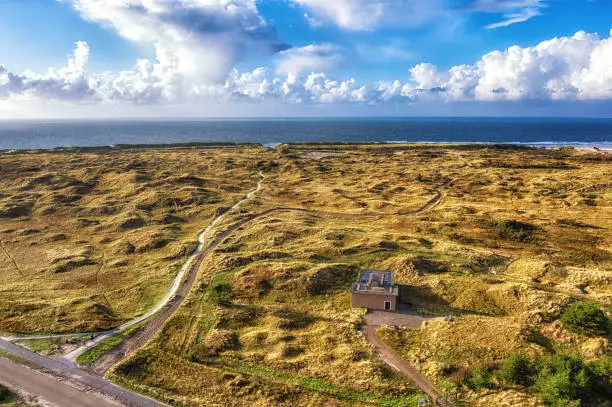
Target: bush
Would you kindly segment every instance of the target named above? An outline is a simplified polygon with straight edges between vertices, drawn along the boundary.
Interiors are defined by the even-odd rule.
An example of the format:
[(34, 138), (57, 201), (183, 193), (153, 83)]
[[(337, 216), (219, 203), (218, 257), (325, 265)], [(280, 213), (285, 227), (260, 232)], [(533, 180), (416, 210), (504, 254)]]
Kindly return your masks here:
[(514, 354), (506, 358), (499, 369), (495, 374), (502, 380), (509, 383), (524, 386), (529, 386), (533, 384), (534, 378), (536, 371), (532, 362), (525, 356), (521, 354)]
[[(529, 387), (539, 393), (539, 398), (546, 406), (557, 407), (580, 407), (584, 401), (584, 405), (602, 405), (603, 401), (612, 399), (612, 357), (605, 358), (597, 362), (587, 363), (576, 355), (554, 355), (542, 357), (533, 362), (521, 354), (515, 354), (508, 357), (494, 374), (503, 382)], [(477, 380), (474, 385), (478, 384)]]
[(577, 407), (581, 405), (581, 401), (597, 394), (595, 390), (597, 377), (590, 366), (588, 365), (578, 356), (555, 355), (543, 359), (541, 363), (541, 368), (537, 377), (535, 387), (539, 392), (540, 398), (546, 405), (554, 407)]
[(216, 303), (220, 305), (230, 305), (234, 297), (233, 289), (231, 285), (226, 283), (214, 283), (211, 288), (211, 293), (210, 295), (212, 300)]
[(520, 242), (526, 242), (533, 239), (532, 232), (538, 228), (536, 226), (514, 220), (509, 220), (500, 220), (492, 222), (492, 226), (500, 237), (509, 240)]
[(593, 302), (577, 302), (568, 306), (564, 311), (561, 317), (562, 322), (564, 327), (570, 331), (591, 336), (606, 335), (609, 329), (608, 323), (608, 319), (597, 303)]
[(465, 381), (465, 385), (471, 389), (476, 390), (484, 388), (489, 388), (491, 379), (491, 373), (489, 369), (482, 367), (481, 368), (477, 368), (472, 371), (469, 376)]
[(0, 385), (0, 402), (7, 402), (11, 400), (12, 398), (12, 396), (8, 389)]

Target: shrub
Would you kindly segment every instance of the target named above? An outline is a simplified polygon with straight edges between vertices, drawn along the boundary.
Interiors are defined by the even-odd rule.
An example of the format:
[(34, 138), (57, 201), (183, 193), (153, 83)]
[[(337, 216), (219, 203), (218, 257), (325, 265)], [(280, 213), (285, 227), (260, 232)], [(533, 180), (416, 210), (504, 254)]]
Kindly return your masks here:
[(502, 380), (509, 383), (525, 386), (529, 386), (533, 384), (534, 378), (536, 372), (533, 363), (525, 356), (521, 354), (514, 354), (506, 358), (499, 369), (495, 374)]
[(8, 389), (0, 385), (0, 402), (7, 402), (11, 400), (12, 399), (11, 394)]
[(577, 407), (581, 405), (581, 400), (589, 398), (595, 394), (594, 389), (596, 385), (596, 376), (589, 365), (588, 365), (578, 356), (556, 355), (543, 359), (541, 363), (542, 365), (536, 380), (535, 386), (539, 393), (540, 398), (546, 405), (554, 407)]
[(482, 367), (481, 368), (477, 368), (472, 371), (469, 376), (464, 382), (466, 386), (473, 390), (476, 390), (484, 388), (489, 388), (491, 379), (491, 373), (489, 369)]
[(210, 295), (211, 299), (216, 303), (220, 305), (230, 305), (234, 297), (233, 289), (231, 285), (226, 283), (216, 283), (212, 285)]
[(536, 226), (514, 220), (505, 219), (505, 220), (492, 221), (492, 226), (500, 237), (509, 240), (520, 242), (526, 242), (533, 239), (532, 232), (538, 228)]
[(587, 363), (578, 356), (574, 355), (555, 355), (538, 358), (534, 363), (521, 354), (515, 354), (508, 357), (494, 374), (504, 382), (529, 387), (539, 393), (539, 397), (545, 405), (553, 407), (578, 407), (584, 402), (590, 405), (600, 405), (600, 401), (612, 399), (612, 383), (610, 379), (612, 372), (612, 358), (609, 357), (593, 363)]
[(379, 245), (382, 249), (389, 250), (398, 250), (402, 248), (401, 245), (396, 242), (392, 241), (381, 241), (379, 244)]
[(571, 331), (591, 336), (603, 335), (607, 333), (609, 329), (608, 323), (608, 319), (597, 303), (593, 302), (576, 302), (568, 306), (564, 311), (561, 317), (561, 320), (565, 328)]

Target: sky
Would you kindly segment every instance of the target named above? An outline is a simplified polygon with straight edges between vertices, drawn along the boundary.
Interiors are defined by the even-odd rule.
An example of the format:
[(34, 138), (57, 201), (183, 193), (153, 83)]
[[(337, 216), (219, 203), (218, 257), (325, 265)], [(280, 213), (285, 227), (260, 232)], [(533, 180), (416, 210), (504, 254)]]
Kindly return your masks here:
[(0, 119), (21, 118), (156, 117), (345, 116), (612, 116), (612, 0), (0, 0)]

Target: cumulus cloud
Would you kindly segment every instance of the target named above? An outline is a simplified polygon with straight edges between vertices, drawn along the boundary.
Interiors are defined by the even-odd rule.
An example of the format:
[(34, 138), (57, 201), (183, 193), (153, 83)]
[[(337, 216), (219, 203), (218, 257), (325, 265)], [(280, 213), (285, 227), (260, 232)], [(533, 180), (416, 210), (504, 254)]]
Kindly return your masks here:
[(317, 47), (333, 51), (333, 46), (308, 46), (280, 55), (288, 67), (279, 70), (281, 74), (262, 67), (249, 72), (242, 72), (232, 69), (224, 81), (204, 84), (186, 82), (178, 72), (147, 60), (140, 60), (132, 70), (86, 74), (86, 67), (89, 51), (87, 44), (79, 42), (64, 68), (52, 68), (43, 74), (31, 72), (16, 75), (0, 65), (0, 99), (15, 98), (40, 98), (44, 100), (63, 100), (114, 103), (125, 102), (139, 104), (210, 101), (277, 101), (300, 104), (328, 104), (337, 103), (370, 104), (428, 101), (463, 102), (475, 101), (484, 102), (538, 100), (612, 100), (612, 31), (607, 39), (581, 31), (570, 37), (554, 38), (531, 47), (515, 46), (485, 54), (476, 63), (454, 66), (448, 69), (425, 63), (417, 64), (407, 74), (407, 79), (372, 83), (361, 83), (352, 78), (336, 79), (320, 72), (307, 72), (316, 65), (308, 59), (311, 55), (328, 54)]
[(5, 98), (18, 95), (23, 98), (42, 98), (79, 101), (94, 99), (95, 91), (91, 88), (85, 75), (85, 69), (89, 56), (89, 45), (84, 42), (77, 42), (76, 47), (72, 55), (68, 56), (66, 66), (62, 68), (51, 68), (44, 74), (27, 71), (22, 74), (11, 73), (5, 66), (0, 65), (0, 97)]
[[(514, 46), (502, 51), (497, 50), (487, 54), (474, 64), (457, 65), (445, 70), (428, 63), (419, 64), (410, 70), (409, 80), (363, 85), (352, 79), (340, 81), (332, 80), (324, 74), (310, 74), (306, 76), (291, 75), (285, 80), (271, 78), (266, 70), (260, 71), (258, 81), (267, 85), (260, 90), (259, 97), (269, 96), (302, 102), (307, 101), (322, 103), (354, 102), (361, 103), (378, 103), (392, 101), (438, 100), (452, 102), (475, 101), (566, 100), (589, 100), (612, 99), (612, 37), (601, 38), (596, 34), (590, 34), (580, 31), (573, 36), (556, 38), (543, 42), (533, 47)], [(235, 93), (246, 84), (233, 81), (231, 87)], [(257, 88), (251, 83), (245, 88), (252, 89)]]
[(276, 71), (280, 74), (300, 74), (307, 71), (328, 71), (337, 67), (343, 60), (343, 49), (337, 45), (325, 43), (327, 44), (314, 44), (299, 48), (294, 48), (281, 52)]
[(154, 70), (168, 76), (170, 71), (183, 78), (204, 83), (219, 82), (223, 81), (248, 47), (255, 47), (272, 54), (288, 48), (279, 38), (274, 27), (266, 22), (258, 13), (255, 0), (68, 0), (85, 19), (110, 27), (127, 40), (154, 47), (156, 58)]
[(573, 36), (556, 38), (543, 42), (534, 47), (525, 47), (513, 46), (504, 51), (494, 51), (485, 55), (474, 65), (455, 66), (447, 71), (441, 71), (432, 65), (424, 64), (419, 65), (412, 70), (412, 78), (417, 90), (442, 90), (442, 98), (448, 100), (467, 100), (490, 101), (508, 100), (513, 101), (531, 99), (574, 100), (603, 99), (612, 98), (612, 37), (602, 39), (596, 34), (590, 34), (580, 31)]

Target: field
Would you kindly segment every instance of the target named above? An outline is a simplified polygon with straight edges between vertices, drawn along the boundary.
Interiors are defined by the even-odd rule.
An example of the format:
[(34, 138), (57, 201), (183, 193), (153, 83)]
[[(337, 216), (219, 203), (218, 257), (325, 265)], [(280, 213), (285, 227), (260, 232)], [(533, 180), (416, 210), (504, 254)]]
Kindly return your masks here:
[(381, 327), (379, 336), (460, 406), (535, 405), (542, 403), (534, 389), (497, 383), (476, 388), (463, 382), (476, 369), (495, 368), (511, 355), (521, 353), (532, 359), (549, 355), (571, 354), (597, 364), (610, 358), (609, 334), (591, 336), (567, 330), (558, 319), (571, 302), (591, 300), (609, 312), (612, 305), (612, 183), (611, 156), (567, 149), (548, 150), (500, 146), (370, 145), (281, 145), (275, 152), (258, 147), (171, 149), (96, 153), (28, 154), (2, 157), (2, 202), (0, 223), (4, 273), (0, 293), (0, 330), (22, 333), (87, 331), (111, 327), (145, 311), (166, 291), (179, 265), (192, 250), (196, 234), (221, 211), (253, 189), (261, 169), (267, 178), (255, 197), (213, 229), (213, 235), (252, 215), (266, 213), (235, 230), (206, 258), (186, 302), (148, 345), (108, 372), (114, 380), (177, 405), (287, 405), (415, 405), (421, 394), (410, 382), (378, 359), (360, 331), (364, 310), (351, 308), (348, 289), (362, 268), (394, 270), (403, 303), (419, 313), (453, 318), (426, 322), (421, 328)]

